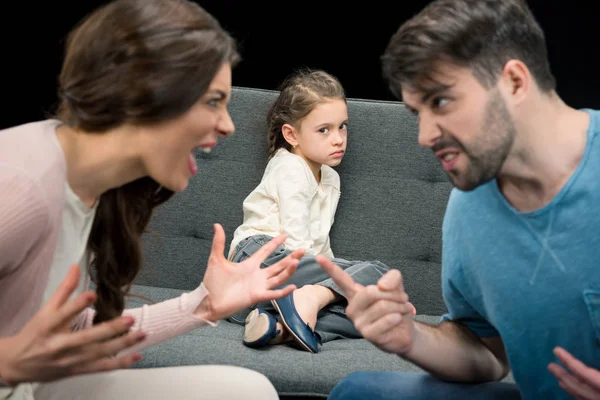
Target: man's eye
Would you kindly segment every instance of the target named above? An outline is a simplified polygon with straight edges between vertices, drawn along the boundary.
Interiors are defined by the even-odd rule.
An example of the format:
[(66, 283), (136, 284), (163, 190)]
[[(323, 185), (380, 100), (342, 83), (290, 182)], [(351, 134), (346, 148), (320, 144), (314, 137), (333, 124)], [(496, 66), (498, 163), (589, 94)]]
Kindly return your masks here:
[(439, 98), (435, 98), (433, 101), (433, 104), (435, 108), (441, 108), (448, 104), (450, 100), (446, 98), (440, 97)]

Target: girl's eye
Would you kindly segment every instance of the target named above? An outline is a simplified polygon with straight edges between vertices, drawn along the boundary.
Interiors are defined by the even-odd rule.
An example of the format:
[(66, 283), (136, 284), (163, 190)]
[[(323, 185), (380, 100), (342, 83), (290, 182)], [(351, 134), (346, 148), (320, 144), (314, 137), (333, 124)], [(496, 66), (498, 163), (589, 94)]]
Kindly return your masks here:
[(325, 127), (321, 128), (319, 130), (320, 133), (325, 134), (329, 132), (329, 129)]
[(348, 129), (348, 125), (347, 123), (343, 123), (340, 127), (340, 129)]
[(213, 99), (208, 101), (208, 105), (210, 105), (212, 107), (217, 107), (219, 102), (219, 99)]

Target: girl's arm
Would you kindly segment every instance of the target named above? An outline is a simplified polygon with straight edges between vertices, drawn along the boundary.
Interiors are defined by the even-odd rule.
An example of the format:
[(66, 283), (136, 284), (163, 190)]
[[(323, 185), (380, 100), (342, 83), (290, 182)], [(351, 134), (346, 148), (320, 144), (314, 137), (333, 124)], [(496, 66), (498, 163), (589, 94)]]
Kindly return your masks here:
[(279, 214), (281, 233), (285, 234), (287, 238), (285, 242), (286, 247), (293, 249), (305, 249), (307, 253), (312, 253), (314, 242), (311, 237), (310, 232), (310, 206), (313, 196), (317, 189), (316, 183), (311, 181), (305, 172), (302, 166), (294, 168), (290, 168), (291, 166), (281, 166), (276, 176), (277, 181), (275, 182), (276, 192), (279, 203)]

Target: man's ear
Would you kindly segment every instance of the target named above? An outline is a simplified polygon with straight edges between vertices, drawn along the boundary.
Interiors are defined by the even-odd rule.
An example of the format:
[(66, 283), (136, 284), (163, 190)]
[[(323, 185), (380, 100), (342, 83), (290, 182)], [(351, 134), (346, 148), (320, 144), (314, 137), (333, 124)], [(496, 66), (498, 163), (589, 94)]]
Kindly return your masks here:
[(534, 85), (533, 77), (525, 64), (518, 60), (513, 59), (506, 63), (503, 69), (501, 77), (501, 83), (504, 88), (505, 94), (512, 99), (513, 103), (520, 103), (528, 96)]
[(282, 130), (282, 134), (285, 140), (292, 146), (296, 146), (298, 143), (297, 138), (297, 134), (296, 130), (292, 125), (288, 124), (284, 124), (281, 129)]

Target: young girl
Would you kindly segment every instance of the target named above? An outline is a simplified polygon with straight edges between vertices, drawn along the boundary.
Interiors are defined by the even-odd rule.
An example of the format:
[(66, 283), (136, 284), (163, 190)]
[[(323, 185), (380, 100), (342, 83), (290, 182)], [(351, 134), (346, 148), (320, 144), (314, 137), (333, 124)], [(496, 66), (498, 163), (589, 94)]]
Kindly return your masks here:
[[(215, 325), (217, 321), (258, 302), (291, 294), (293, 286), (275, 291), (293, 272), (302, 252), (262, 270), (261, 261), (285, 239), (280, 236), (246, 262), (235, 265), (224, 258), (225, 237), (222, 228), (216, 223), (214, 240), (205, 275), (195, 290), (164, 302), (133, 309), (124, 309), (124, 298), (142, 264), (140, 240), (155, 207), (186, 188), (197, 169), (194, 154), (196, 148), (210, 149), (235, 130), (227, 109), (231, 88), (231, 73), (239, 58), (234, 41), (213, 17), (191, 0), (117, 0), (94, 11), (69, 35), (63, 67), (60, 74), (59, 109), (56, 118), (32, 122), (0, 131), (0, 399), (126, 399), (131, 398), (278, 399), (274, 386), (264, 376), (253, 371), (232, 366), (197, 366), (151, 369), (124, 369), (140, 359), (139, 350), (193, 329)], [(90, 271), (97, 290), (86, 290)]]
[[(289, 281), (299, 288), (285, 298), (269, 303), (260, 303), (228, 319), (233, 322), (245, 325), (244, 343), (250, 347), (293, 341), (301, 348), (313, 352), (319, 351), (317, 344), (339, 338), (359, 338), (359, 334), (345, 315), (345, 300), (342, 292), (326, 274), (315, 260), (315, 256), (321, 254), (334, 258), (329, 236), (340, 196), (340, 181), (338, 173), (332, 168), (340, 164), (346, 151), (348, 128), (348, 117), (345, 93), (339, 81), (328, 73), (318, 70), (302, 70), (286, 78), (281, 87), (279, 96), (268, 112), (268, 129), (269, 161), (259, 185), (248, 196), (243, 203), (244, 223), (236, 229), (230, 248), (229, 257), (236, 262), (244, 260), (277, 235), (284, 233), (287, 238), (263, 263), (270, 266), (296, 249), (306, 249), (306, 255), (301, 259), (295, 274)], [(336, 263), (347, 271), (355, 281), (364, 285), (374, 284), (390, 268), (377, 261), (364, 262), (334, 259)]]

